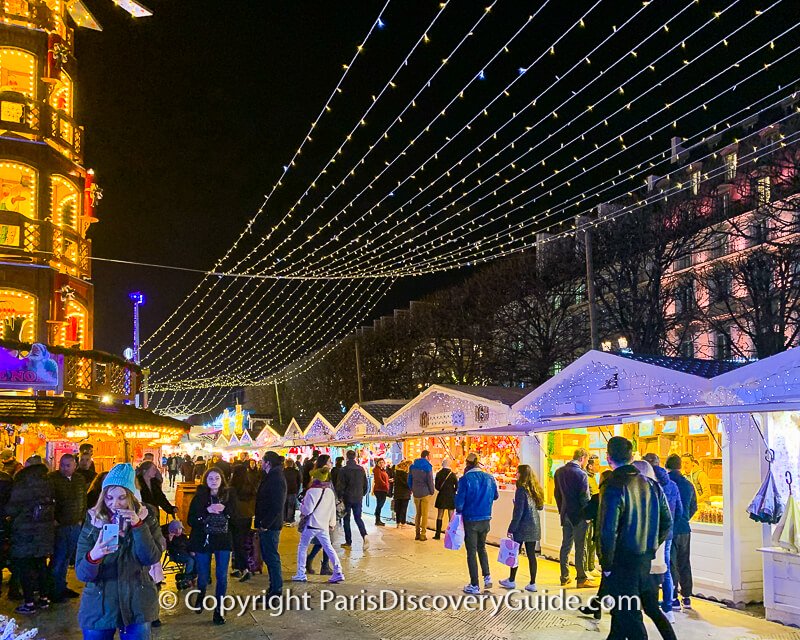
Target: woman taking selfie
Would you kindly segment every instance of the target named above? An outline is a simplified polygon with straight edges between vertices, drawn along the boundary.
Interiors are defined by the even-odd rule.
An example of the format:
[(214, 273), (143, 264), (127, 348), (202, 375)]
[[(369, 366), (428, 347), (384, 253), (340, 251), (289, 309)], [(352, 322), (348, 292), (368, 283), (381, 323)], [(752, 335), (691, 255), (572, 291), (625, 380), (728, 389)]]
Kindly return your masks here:
[(150, 565), (160, 561), (164, 542), (159, 525), (154, 516), (135, 496), (134, 469), (130, 464), (116, 464), (105, 477), (98, 502), (89, 510), (78, 542), (75, 567), (77, 578), (86, 583), (81, 599), (78, 620), (85, 640), (112, 640), (118, 629), (120, 640), (149, 640), (151, 622), (158, 619), (159, 606), (156, 587), (148, 572)]
[[(210, 578), (211, 560), (213, 555), (216, 567), (215, 575), (216, 579), (215, 594), (218, 605), (226, 592), (227, 586), (227, 571), (233, 547), (231, 522), (238, 518), (238, 511), (235, 493), (227, 489), (221, 470), (212, 467), (204, 473), (201, 484), (190, 504), (188, 519), (191, 529), (189, 549), (196, 554), (196, 568), (198, 575), (198, 594), (194, 606), (197, 614), (203, 612), (203, 603)], [(221, 611), (217, 605), (213, 613), (214, 624), (220, 625), (226, 623)]]

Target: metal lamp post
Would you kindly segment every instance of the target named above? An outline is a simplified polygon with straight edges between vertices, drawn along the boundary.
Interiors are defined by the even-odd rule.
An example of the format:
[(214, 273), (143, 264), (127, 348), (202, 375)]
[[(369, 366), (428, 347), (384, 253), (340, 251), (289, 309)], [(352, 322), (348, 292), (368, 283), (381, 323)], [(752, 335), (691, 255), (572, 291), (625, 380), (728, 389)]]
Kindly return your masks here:
[[(140, 363), (140, 318), (139, 309), (145, 302), (145, 297), (142, 292), (137, 291), (129, 294), (129, 298), (133, 304), (133, 360), (138, 366)], [(136, 406), (140, 407), (140, 397), (137, 393), (136, 400)]]

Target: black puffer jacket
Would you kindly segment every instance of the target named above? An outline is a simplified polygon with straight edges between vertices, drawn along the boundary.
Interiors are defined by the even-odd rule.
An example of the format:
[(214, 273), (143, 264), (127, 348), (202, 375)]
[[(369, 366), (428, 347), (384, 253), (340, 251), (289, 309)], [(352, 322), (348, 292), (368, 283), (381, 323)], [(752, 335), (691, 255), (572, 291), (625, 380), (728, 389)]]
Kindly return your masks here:
[(36, 464), (22, 469), (15, 476), (10, 498), (6, 508), (6, 514), (12, 518), (12, 535), (11, 558), (39, 558), (48, 556), (53, 553), (55, 524), (54, 493), (52, 484), (47, 480), (48, 470), (44, 464)]
[(48, 480), (52, 483), (55, 494), (55, 521), (60, 525), (83, 525), (87, 509), (87, 486), (83, 475), (75, 472), (70, 480), (59, 471), (55, 471), (48, 474)]
[(344, 467), (341, 468), (337, 476), (337, 480), (336, 493), (345, 503), (354, 504), (360, 503), (367, 492), (368, 485), (366, 473), (362, 467), (354, 460), (348, 460)]
[(600, 533), (599, 557), (603, 571), (610, 571), (612, 566), (625, 563), (636, 558), (653, 559), (658, 546), (665, 540), (672, 524), (671, 514), (663, 492), (658, 484), (641, 475), (634, 465), (624, 465), (617, 468), (601, 487), (598, 522)]

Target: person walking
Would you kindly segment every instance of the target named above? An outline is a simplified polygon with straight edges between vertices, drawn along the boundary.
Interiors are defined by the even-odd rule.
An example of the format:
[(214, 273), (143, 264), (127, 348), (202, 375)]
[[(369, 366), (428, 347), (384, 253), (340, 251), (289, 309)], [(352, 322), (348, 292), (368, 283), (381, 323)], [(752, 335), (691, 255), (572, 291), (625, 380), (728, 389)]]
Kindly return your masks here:
[(587, 578), (584, 558), (587, 524), (584, 514), (584, 510), (590, 499), (588, 477), (584, 469), (588, 456), (586, 449), (578, 448), (573, 455), (573, 459), (557, 470), (554, 475), (554, 496), (558, 508), (562, 530), (562, 541), (560, 552), (561, 587), (567, 585), (570, 581), (568, 559), (574, 544), (575, 552), (575, 564), (578, 588), (592, 588), (596, 586)]
[(335, 461), (335, 465), (330, 472), (331, 477), (330, 481), (335, 490), (336, 490), (338, 479), (338, 475), (342, 468), (344, 464), (344, 457), (338, 456)]
[[(332, 478), (331, 459), (329, 455), (322, 454), (317, 458), (316, 467), (311, 472), (312, 485), (315, 480), (321, 483), (329, 483), (333, 489)], [(322, 543), (315, 537), (311, 539), (312, 545), (311, 550), (308, 554), (306, 561), (306, 573), (310, 575), (316, 574), (312, 565), (315, 557), (323, 548)], [(330, 564), (330, 560), (327, 554), (323, 552), (323, 556), (320, 571), (320, 575), (333, 575), (333, 570)]]
[(278, 546), (283, 525), (287, 490), (287, 486), (281, 458), (275, 451), (267, 451), (262, 458), (262, 478), (257, 493), (255, 507), (255, 526), (259, 533), (259, 541), (263, 559), (267, 567), (269, 578), (269, 587), (268, 596), (281, 595), (283, 586), (281, 562)]
[(325, 558), (333, 564), (333, 572), (328, 582), (333, 584), (343, 582), (344, 577), (340, 560), (331, 542), (331, 534), (336, 525), (336, 496), (331, 483), (322, 478), (330, 478), (328, 471), (330, 456), (320, 455), (317, 461), (317, 466), (324, 459), (323, 464), (310, 472), (311, 480), (306, 490), (300, 510), (301, 516), (306, 518), (305, 528), (301, 531), (297, 554), (297, 571), (291, 581), (307, 582), (307, 574), (312, 558), (307, 555), (308, 544), (312, 541), (324, 550)]
[(187, 453), (183, 458), (180, 467), (180, 472), (184, 483), (190, 482), (194, 482), (194, 464), (190, 456)]
[[(600, 582), (596, 596), (589, 599), (588, 604), (579, 608), (580, 613), (592, 617), (596, 620), (600, 620), (602, 616), (602, 610), (601, 603), (602, 599), (607, 593), (605, 589), (605, 579), (600, 571)], [(599, 512), (599, 502), (600, 494), (599, 493), (592, 495), (584, 513), (587, 520), (592, 522), (593, 539), (593, 547), (598, 550), (599, 536), (598, 522)], [(612, 474), (612, 470), (608, 469), (601, 473), (600, 478), (600, 482), (598, 488), (602, 488), (603, 484)]]
[(385, 468), (385, 460), (382, 458), (378, 458), (373, 469), (374, 482), (373, 483), (373, 494), (376, 498), (375, 517), (375, 522), (376, 526), (386, 526), (382, 519), (382, 511), (388, 495), (390, 486), (390, 480)]
[[(53, 486), (47, 477), (49, 471), (39, 455), (33, 455), (27, 459), (24, 467), (16, 473), (5, 512), (11, 519), (11, 558), (22, 587), (23, 603), (14, 610), (21, 614), (32, 614), (49, 606), (46, 559), (52, 554), (54, 548), (55, 528), (55, 495)], [(38, 599), (34, 596), (38, 591)]]
[[(539, 512), (544, 508), (544, 494), (541, 486), (529, 465), (519, 465), (517, 471), (516, 490), (514, 500), (514, 508), (511, 521), (508, 528), (508, 537), (524, 547), (528, 560), (530, 575), (530, 581), (525, 587), (525, 591), (536, 592), (537, 563), (536, 554), (540, 546), (541, 536), (541, 528)], [(516, 589), (515, 581), (518, 567), (511, 567), (509, 579), (498, 581), (501, 586), (508, 589)]]
[(337, 477), (338, 484), (336, 491), (343, 501), (345, 509), (343, 525), (345, 536), (345, 541), (341, 546), (349, 549), (352, 545), (351, 523), (350, 519), (352, 514), (362, 538), (364, 547), (368, 545), (366, 528), (362, 518), (362, 500), (367, 494), (367, 479), (366, 472), (356, 461), (356, 452), (349, 449), (346, 453), (346, 464), (341, 469)]
[(196, 482), (199, 480), (201, 480), (205, 473), (207, 466), (203, 456), (197, 456), (193, 468), (193, 481)]
[(411, 491), (408, 484), (409, 476), (410, 460), (403, 460), (395, 466), (394, 499), (396, 524), (397, 528), (402, 529), (407, 526), (407, 510), (411, 496)]
[(657, 482), (649, 480), (632, 464), (633, 448), (631, 441), (615, 435), (607, 443), (607, 457), (613, 472), (601, 488), (599, 508), (598, 527), (600, 531), (599, 555), (608, 594), (617, 599), (635, 597), (640, 599), (641, 607), (627, 606), (615, 606), (611, 612), (612, 619), (609, 640), (647, 640), (647, 635), (642, 616), (643, 610), (655, 621), (660, 633), (668, 640), (675, 640), (674, 631), (658, 605), (657, 591), (650, 575), (651, 563), (660, 544), (666, 539), (671, 522), (671, 517), (665, 497)]
[(176, 453), (168, 458), (167, 464), (167, 468), (169, 480), (169, 485), (172, 489), (175, 487), (177, 475), (180, 469), (181, 463), (180, 458)]
[(311, 481), (311, 471), (315, 469), (317, 460), (320, 455), (320, 450), (312, 449), (312, 456), (304, 461), (302, 467), (302, 481), (304, 490), (310, 483)]
[[(690, 551), (691, 543), (691, 530), (690, 521), (694, 516), (698, 508), (696, 492), (693, 484), (682, 472), (682, 458), (676, 454), (671, 454), (665, 462), (666, 469), (670, 478), (678, 488), (683, 508), (681, 513), (677, 514), (673, 527), (673, 537), (671, 547), (670, 570), (673, 583), (672, 605), (674, 609), (682, 607), (687, 610), (691, 609), (691, 599), (693, 592), (693, 582)], [(679, 586), (682, 600), (678, 600), (678, 590)]]
[(451, 462), (449, 458), (445, 458), (442, 463), (442, 467), (436, 475), (434, 483), (436, 491), (435, 507), (437, 512), (435, 540), (441, 539), (443, 523), (443, 518), (445, 511), (448, 513), (448, 524), (452, 519), (455, 508), (455, 496), (458, 485), (458, 480), (456, 475), (451, 468)]
[[(154, 513), (138, 501), (135, 495), (135, 470), (129, 463), (115, 464), (105, 477), (98, 503), (89, 509), (78, 541), (75, 568), (77, 578), (86, 584), (81, 596), (78, 619), (84, 640), (112, 640), (119, 629), (120, 640), (149, 640), (152, 622), (158, 619), (159, 606), (157, 588), (148, 572), (150, 566), (160, 561), (165, 542)], [(103, 538), (103, 525), (118, 524), (119, 536)]]
[(54, 514), (55, 533), (53, 555), (49, 566), (53, 581), (52, 601), (56, 603), (64, 602), (68, 598), (78, 598), (81, 594), (68, 588), (66, 579), (70, 562), (74, 562), (78, 541), (87, 510), (87, 487), (83, 475), (77, 473), (77, 462), (73, 454), (63, 454), (59, 462), (59, 469), (48, 474), (48, 479), (53, 486), (55, 499)]
[(473, 452), (466, 456), (465, 472), (459, 482), (455, 498), (456, 513), (461, 514), (464, 526), (467, 561), (470, 578), (470, 583), (464, 587), (463, 591), (468, 594), (481, 594), (478, 572), (478, 560), (483, 574), (483, 586), (487, 589), (492, 588), (492, 582), (486, 546), (486, 540), (490, 527), (493, 503), (500, 497), (494, 477), (482, 470), (478, 455)]
[(159, 470), (152, 461), (145, 461), (139, 467), (136, 472), (136, 477), (141, 494), (141, 502), (148, 505), (155, 507), (155, 514), (160, 523), (161, 516), (160, 512), (162, 508), (168, 514), (174, 517), (177, 512), (177, 507), (171, 504), (163, 491)]
[(230, 487), (236, 494), (238, 510), (237, 518), (231, 522), (233, 539), (233, 571), (230, 576), (237, 578), (242, 582), (248, 581), (252, 575), (248, 567), (248, 551), (250, 547), (248, 543), (254, 535), (252, 529), (258, 485), (258, 477), (254, 478), (246, 464), (236, 464), (233, 469)]
[(216, 570), (215, 574), (216, 582), (215, 586), (216, 604), (213, 614), (213, 622), (217, 625), (225, 624), (225, 620), (219, 605), (227, 590), (227, 575), (233, 544), (231, 527), (230, 523), (238, 518), (238, 508), (235, 493), (226, 488), (222, 471), (212, 468), (205, 472), (195, 495), (190, 503), (188, 521), (191, 527), (189, 551), (194, 552), (198, 576), (198, 591), (194, 606), (196, 613), (200, 614), (203, 610), (203, 603), (210, 578), (212, 555), (215, 562)]
[(287, 457), (284, 467), (284, 476), (286, 480), (287, 489), (287, 493), (284, 512), (284, 521), (287, 526), (292, 526), (295, 521), (295, 513), (302, 480), (301, 474), (294, 461)]
[(412, 463), (409, 470), (408, 485), (413, 495), (415, 508), (415, 526), (416, 534), (415, 541), (427, 541), (428, 516), (429, 508), (435, 489), (432, 465), (429, 460), (430, 454), (428, 450), (423, 450), (419, 458)]

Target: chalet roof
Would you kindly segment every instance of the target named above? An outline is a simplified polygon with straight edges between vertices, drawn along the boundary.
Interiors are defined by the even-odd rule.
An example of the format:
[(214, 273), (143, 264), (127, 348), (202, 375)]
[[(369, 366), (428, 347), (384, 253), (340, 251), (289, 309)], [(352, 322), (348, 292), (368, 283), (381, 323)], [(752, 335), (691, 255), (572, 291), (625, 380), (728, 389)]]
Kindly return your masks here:
[(706, 379), (710, 379), (722, 374), (735, 370), (748, 363), (742, 362), (673, 357), (632, 353), (619, 352), (614, 354), (633, 360), (701, 377)]
[(388, 399), (384, 400), (378, 400), (365, 402), (359, 405), (360, 409), (368, 413), (380, 423), (386, 418), (388, 418), (409, 402), (408, 400), (399, 400)]
[(442, 384), (437, 386), (482, 398), (487, 400), (499, 402), (510, 406), (514, 404), (530, 392), (526, 390), (519, 388), (511, 388), (496, 386), (446, 385)]
[(76, 426), (92, 424), (103, 424), (178, 428), (189, 432), (188, 423), (123, 404), (107, 404), (91, 400), (61, 397), (34, 397), (0, 396), (0, 422), (18, 424), (41, 422), (59, 426)]

